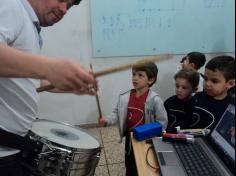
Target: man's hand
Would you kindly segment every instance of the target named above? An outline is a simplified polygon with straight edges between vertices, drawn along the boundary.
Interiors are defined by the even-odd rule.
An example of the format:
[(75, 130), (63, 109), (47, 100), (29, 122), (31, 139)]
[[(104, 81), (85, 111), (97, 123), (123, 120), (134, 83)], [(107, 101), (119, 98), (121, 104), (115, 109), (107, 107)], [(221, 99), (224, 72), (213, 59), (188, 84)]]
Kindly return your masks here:
[(78, 94), (80, 95), (83, 94), (95, 95), (97, 91), (97, 82), (91, 70), (85, 68), (80, 64), (74, 61), (68, 60), (62, 59), (64, 60), (50, 60), (48, 66), (46, 70), (45, 77), (56, 89), (53, 90), (53, 92), (66, 92)]

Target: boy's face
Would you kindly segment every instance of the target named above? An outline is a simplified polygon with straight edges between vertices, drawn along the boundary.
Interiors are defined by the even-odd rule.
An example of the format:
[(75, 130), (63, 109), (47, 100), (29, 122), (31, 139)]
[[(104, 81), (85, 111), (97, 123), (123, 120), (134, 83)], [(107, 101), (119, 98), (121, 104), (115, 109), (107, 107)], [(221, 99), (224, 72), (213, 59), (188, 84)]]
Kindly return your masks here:
[(208, 95), (209, 95), (216, 99), (220, 100), (224, 99), (227, 95), (228, 90), (234, 86), (235, 85), (235, 81), (233, 80), (226, 81), (226, 80), (222, 72), (218, 71), (213, 71), (206, 68), (205, 70), (205, 74), (204, 89)]
[(194, 64), (192, 63), (190, 63), (189, 58), (187, 58), (183, 61), (182, 65), (183, 69), (194, 69), (195, 70)]
[(189, 100), (192, 96), (192, 95), (195, 91), (192, 86), (189, 82), (189, 81), (183, 78), (176, 78), (176, 95), (179, 99), (184, 101)]
[(147, 72), (141, 71), (137, 71), (133, 70), (132, 80), (134, 88), (137, 90), (148, 89), (150, 84), (152, 84), (154, 80), (153, 79), (149, 79), (146, 73)]

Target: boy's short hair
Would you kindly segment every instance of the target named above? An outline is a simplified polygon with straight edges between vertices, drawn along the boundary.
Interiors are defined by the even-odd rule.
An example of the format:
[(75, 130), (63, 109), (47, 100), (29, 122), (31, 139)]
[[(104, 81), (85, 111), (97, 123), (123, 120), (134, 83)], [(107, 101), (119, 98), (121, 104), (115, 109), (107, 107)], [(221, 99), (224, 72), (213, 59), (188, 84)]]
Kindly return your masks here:
[(206, 68), (212, 71), (217, 71), (221, 72), (226, 80), (227, 81), (232, 80), (230, 79), (235, 79), (235, 59), (233, 57), (229, 56), (218, 56), (212, 59), (207, 63)]
[(196, 68), (194, 68), (198, 70), (203, 66), (204, 66), (206, 62), (206, 58), (204, 54), (200, 52), (191, 52), (190, 54), (189, 52), (185, 58), (186, 59), (190, 60), (189, 61), (189, 63), (194, 63)]
[(74, 5), (78, 5), (82, 0), (75, 0)]
[(183, 64), (187, 58), (186, 56), (182, 58), (180, 62), (181, 63)]
[(200, 76), (200, 74), (196, 71), (192, 69), (183, 69), (181, 70), (175, 74), (174, 79), (176, 80), (178, 78), (182, 78), (188, 80), (189, 83), (191, 84), (192, 88), (197, 88), (199, 84)]
[(155, 63), (150, 61), (142, 63), (138, 63), (138, 64), (133, 66), (132, 69), (134, 71), (144, 71), (147, 75), (148, 79), (150, 79), (154, 78), (154, 82), (150, 85), (148, 86), (151, 87), (156, 82), (158, 73), (158, 69)]

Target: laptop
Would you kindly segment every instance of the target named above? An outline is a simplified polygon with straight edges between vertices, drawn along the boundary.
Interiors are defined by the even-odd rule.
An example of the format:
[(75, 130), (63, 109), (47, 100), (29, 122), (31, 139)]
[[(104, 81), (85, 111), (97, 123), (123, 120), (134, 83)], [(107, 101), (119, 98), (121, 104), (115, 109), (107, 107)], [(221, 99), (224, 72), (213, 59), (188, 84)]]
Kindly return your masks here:
[(160, 166), (161, 174), (163, 176), (212, 176), (231, 176), (235, 175), (235, 105), (230, 104), (219, 122), (209, 136), (205, 138), (196, 138), (194, 144), (178, 143), (167, 143), (163, 142), (161, 138), (155, 138), (152, 140), (154, 147), (156, 157)]

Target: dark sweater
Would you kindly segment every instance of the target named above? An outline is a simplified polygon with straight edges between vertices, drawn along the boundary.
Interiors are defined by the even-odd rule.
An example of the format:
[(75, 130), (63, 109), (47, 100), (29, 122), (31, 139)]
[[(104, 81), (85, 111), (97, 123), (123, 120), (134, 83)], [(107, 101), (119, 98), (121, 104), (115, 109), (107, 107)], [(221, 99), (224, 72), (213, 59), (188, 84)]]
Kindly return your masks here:
[(187, 101), (180, 100), (177, 96), (173, 96), (171, 97), (165, 101), (164, 105), (166, 109), (168, 116), (168, 124), (167, 131), (170, 130), (174, 129), (175, 127), (180, 126), (182, 130), (183, 129), (188, 129), (189, 127), (189, 119), (191, 119), (193, 106), (192, 105), (192, 99), (191, 99)]
[(207, 128), (212, 130), (217, 124), (221, 118), (221, 117), (227, 108), (229, 104), (234, 102), (234, 100), (232, 97), (228, 96), (224, 99), (222, 100), (217, 100), (212, 97), (208, 95), (204, 92), (200, 92), (196, 94), (193, 99), (193, 107), (194, 105), (193, 112), (194, 116), (192, 118), (190, 122), (190, 128)]

